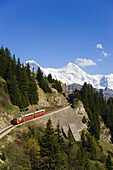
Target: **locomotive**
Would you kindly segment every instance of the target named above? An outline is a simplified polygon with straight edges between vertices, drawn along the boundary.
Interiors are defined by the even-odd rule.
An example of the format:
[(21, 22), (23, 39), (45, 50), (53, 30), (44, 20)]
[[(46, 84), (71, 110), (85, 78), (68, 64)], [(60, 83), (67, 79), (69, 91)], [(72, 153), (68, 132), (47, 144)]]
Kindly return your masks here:
[(12, 124), (14, 124), (15, 125), (28, 120), (35, 118), (39, 116), (41, 116), (45, 114), (45, 109), (43, 109), (30, 113), (19, 116), (17, 116), (12, 120)]

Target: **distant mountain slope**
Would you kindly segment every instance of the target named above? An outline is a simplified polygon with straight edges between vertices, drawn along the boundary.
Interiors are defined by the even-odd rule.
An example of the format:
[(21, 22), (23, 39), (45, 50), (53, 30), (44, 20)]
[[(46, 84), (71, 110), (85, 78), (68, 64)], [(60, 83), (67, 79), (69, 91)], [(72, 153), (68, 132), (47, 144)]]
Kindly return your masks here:
[[(59, 80), (68, 85), (75, 83), (78, 84), (83, 85), (85, 81), (86, 82), (89, 84), (92, 84), (93, 87), (99, 89), (104, 89), (106, 88), (113, 89), (113, 74), (105, 75), (92, 75), (88, 74), (85, 72), (80, 68), (76, 65), (72, 63), (68, 63), (65, 67), (59, 69), (49, 68), (44, 68), (40, 67), (43, 72), (46, 76), (50, 73), (51, 73), (53, 78)], [(35, 73), (36, 71), (37, 70), (39, 66), (36, 62), (32, 60), (33, 61), (26, 61), (29, 62), (29, 63), (32, 70), (34, 66)]]
[[(83, 86), (75, 83), (74, 84), (68, 85), (68, 94), (74, 93), (72, 92), (76, 89), (81, 90), (82, 87)], [(103, 89), (103, 95), (107, 98), (105, 99), (110, 99), (108, 98), (113, 97), (113, 90), (108, 88), (104, 88), (106, 89)], [(98, 91), (100, 90), (99, 88)]]

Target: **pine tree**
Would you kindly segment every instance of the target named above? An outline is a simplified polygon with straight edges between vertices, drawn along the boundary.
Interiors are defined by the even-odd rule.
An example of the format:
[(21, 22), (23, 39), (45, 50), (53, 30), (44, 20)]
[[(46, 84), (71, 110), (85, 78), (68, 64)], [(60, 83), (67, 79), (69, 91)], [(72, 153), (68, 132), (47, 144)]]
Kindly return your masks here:
[(40, 85), (41, 80), (42, 82), (43, 80), (43, 73), (40, 68), (39, 66), (37, 73), (37, 79)]
[(64, 146), (64, 141), (63, 136), (62, 136), (59, 122), (58, 121), (57, 127), (55, 131), (56, 132), (57, 140), (61, 148), (62, 150)]
[(17, 77), (17, 69), (16, 62), (15, 55), (13, 55), (12, 64), (12, 66), (13, 70), (12, 70), (14, 75)]
[(22, 75), (22, 71), (20, 62), (20, 58), (18, 58), (17, 67), (17, 79), (19, 87), (21, 90), (21, 85)]
[(25, 66), (21, 67), (20, 60), (18, 57), (17, 70), (17, 78), (20, 91), (21, 95), (21, 108), (24, 108), (28, 106), (29, 104), (29, 96), (28, 98), (29, 94), (29, 80), (27, 76), (27, 73), (24, 67)]
[(80, 166), (83, 166), (85, 157), (84, 151), (81, 143), (80, 146), (80, 147), (77, 153), (77, 158)]
[(83, 129), (81, 135), (82, 146), (85, 147), (86, 145), (85, 133)]
[(47, 92), (51, 93), (52, 91), (48, 84), (48, 82), (44, 79), (43, 74), (43, 73), (40, 68), (40, 66), (37, 73), (37, 78), (40, 88), (42, 88), (42, 89), (46, 94)]
[(29, 99), (31, 106), (33, 104), (37, 104), (39, 98), (38, 97), (37, 87), (34, 76), (31, 76), (31, 80), (29, 84)]
[(7, 63), (5, 62), (7, 62), (5, 52), (3, 45), (0, 50), (0, 75), (3, 79), (4, 78), (6, 71), (7, 67)]
[(86, 134), (87, 140), (87, 152), (88, 150), (90, 154), (90, 158), (93, 160), (96, 160), (97, 158), (97, 151), (96, 147), (97, 149), (97, 144), (95, 139), (93, 135), (93, 137), (89, 134), (88, 133)]
[(5, 48), (5, 52), (4, 63), (3, 61), (4, 67), (3, 65), (4, 69), (4, 75), (5, 81), (7, 79), (6, 76), (7, 78), (8, 68), (9, 70), (9, 65), (12, 64), (12, 61), (10, 52), (7, 47)]
[(25, 155), (26, 153), (27, 159), (25, 159), (25, 163), (29, 164), (29, 168), (30, 166), (32, 170), (36, 169), (40, 169), (41, 160), (40, 153), (40, 147), (38, 143), (38, 139), (37, 141), (36, 139), (32, 137), (29, 139), (28, 140), (25, 144), (24, 149), (23, 148)]
[(13, 105), (20, 106), (21, 106), (21, 95), (20, 90), (19, 90), (17, 81), (14, 75), (10, 77), (7, 81), (7, 85), (9, 93), (10, 98)]
[(73, 145), (73, 139), (72, 134), (69, 128), (68, 131), (68, 142), (69, 140), (68, 146), (70, 150), (72, 149)]
[(53, 81), (51, 73), (49, 74), (48, 75), (48, 81), (51, 83), (53, 83)]
[(21, 92), (21, 103), (20, 107), (21, 109), (25, 108), (29, 105), (29, 101), (27, 92), (25, 91), (26, 92)]
[(57, 141), (57, 137), (56, 137), (54, 129), (53, 129), (51, 120), (49, 119), (46, 125), (46, 130), (45, 128), (44, 134), (41, 141), (41, 148), (42, 164), (42, 169), (60, 169), (62, 168), (62, 164), (64, 164), (61, 156), (61, 153), (59, 145)]
[(30, 82), (31, 80), (31, 75), (30, 66), (28, 62), (26, 68), (26, 70), (28, 79), (29, 79)]
[(87, 83), (85, 82), (81, 90), (81, 94), (82, 100), (86, 109), (88, 108), (88, 100), (87, 102), (88, 98), (88, 92)]

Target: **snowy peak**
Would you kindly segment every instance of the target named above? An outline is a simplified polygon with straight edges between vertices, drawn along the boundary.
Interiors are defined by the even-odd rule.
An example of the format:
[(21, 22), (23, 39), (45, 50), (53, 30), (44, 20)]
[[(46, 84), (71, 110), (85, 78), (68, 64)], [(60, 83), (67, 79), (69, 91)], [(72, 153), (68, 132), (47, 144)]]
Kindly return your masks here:
[(32, 71), (34, 67), (34, 72), (37, 72), (38, 67), (40, 67), (44, 74), (44, 75), (48, 76), (49, 73), (51, 73), (52, 77), (55, 79), (62, 81), (62, 82), (67, 84), (68, 85), (75, 83), (78, 84), (83, 85), (85, 81), (86, 82), (89, 84), (92, 84), (93, 87), (99, 89), (105, 89), (106, 87), (110, 89), (113, 89), (113, 74), (105, 75), (92, 75), (88, 74), (85, 72), (75, 64), (74, 64), (70, 62), (65, 66), (61, 68), (57, 69), (53, 68), (43, 68), (39, 66), (40, 65), (35, 62), (36, 61), (31, 60), (30, 62), (30, 60), (25, 63), (29, 62), (29, 63)]
[(27, 60), (25, 64), (29, 63), (31, 70), (32, 72), (33, 70), (33, 68), (35, 73), (36, 73), (39, 67), (42, 69), (42, 67), (40, 67), (40, 65), (33, 60), (28, 60), (28, 62)]

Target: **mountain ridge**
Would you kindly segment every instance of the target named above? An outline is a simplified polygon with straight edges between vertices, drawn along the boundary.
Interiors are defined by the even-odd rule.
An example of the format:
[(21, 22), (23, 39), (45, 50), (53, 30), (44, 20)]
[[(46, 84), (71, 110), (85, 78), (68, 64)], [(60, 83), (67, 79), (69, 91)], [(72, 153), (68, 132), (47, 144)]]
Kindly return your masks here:
[(44, 74), (44, 75), (48, 76), (48, 75), (50, 72), (53, 78), (61, 81), (67, 85), (70, 85), (74, 83), (82, 85), (86, 82), (89, 84), (92, 84), (93, 87), (97, 89), (103, 89), (108, 88), (113, 90), (113, 75), (112, 73), (108, 75), (98, 75), (100, 74), (92, 75), (88, 74), (80, 68), (75, 64), (70, 62), (65, 66), (61, 68), (55, 69), (57, 68), (43, 68), (38, 64), (34, 61), (32, 60), (30, 60), (25, 62), (28, 63), (29, 61), (30, 67), (32, 70), (34, 66), (35, 67), (34, 71), (35, 73), (39, 66), (40, 67)]

